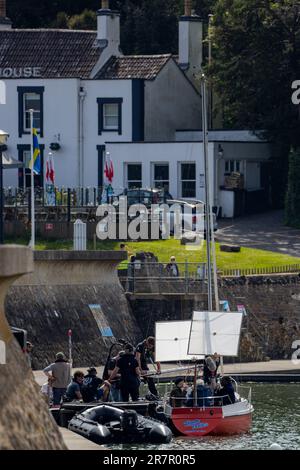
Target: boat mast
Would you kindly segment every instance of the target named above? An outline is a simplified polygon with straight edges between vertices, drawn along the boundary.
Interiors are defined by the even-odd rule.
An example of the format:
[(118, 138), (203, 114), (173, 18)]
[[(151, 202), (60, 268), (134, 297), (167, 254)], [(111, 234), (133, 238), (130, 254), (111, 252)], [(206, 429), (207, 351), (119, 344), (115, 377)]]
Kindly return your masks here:
[(205, 222), (206, 240), (207, 262), (208, 293), (208, 311), (212, 311), (213, 307), (212, 292), (212, 274), (211, 251), (211, 246), (210, 242), (211, 236), (211, 225), (210, 221), (211, 217), (210, 191), (209, 178), (208, 144), (207, 114), (207, 103), (206, 82), (206, 78), (204, 74), (202, 74), (201, 79), (201, 91), (202, 113), (203, 146), (204, 162), (205, 195)]
[[(214, 235), (214, 228), (212, 208), (210, 198), (210, 178), (208, 152), (208, 138), (207, 115), (208, 117), (207, 102), (206, 77), (202, 73), (201, 80), (201, 89), (202, 111), (203, 146), (204, 162), (205, 188), (205, 225), (206, 235), (207, 257), (208, 294), (208, 311), (213, 311), (213, 302), (212, 283), (214, 288), (215, 311), (219, 311), (220, 306), (219, 299), (218, 289), (217, 272), (216, 255)], [(222, 376), (223, 374), (223, 358), (221, 355), (220, 362)]]

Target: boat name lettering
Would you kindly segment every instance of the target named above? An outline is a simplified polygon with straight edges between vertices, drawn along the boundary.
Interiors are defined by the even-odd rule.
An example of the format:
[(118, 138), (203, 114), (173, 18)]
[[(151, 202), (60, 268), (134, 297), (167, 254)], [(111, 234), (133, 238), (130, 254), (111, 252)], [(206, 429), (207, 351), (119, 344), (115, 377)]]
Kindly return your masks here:
[(184, 421), (184, 426), (187, 427), (192, 427), (193, 431), (195, 429), (200, 429), (206, 427), (208, 427), (208, 423), (201, 422), (201, 420), (200, 419), (196, 419), (194, 420), (190, 420)]

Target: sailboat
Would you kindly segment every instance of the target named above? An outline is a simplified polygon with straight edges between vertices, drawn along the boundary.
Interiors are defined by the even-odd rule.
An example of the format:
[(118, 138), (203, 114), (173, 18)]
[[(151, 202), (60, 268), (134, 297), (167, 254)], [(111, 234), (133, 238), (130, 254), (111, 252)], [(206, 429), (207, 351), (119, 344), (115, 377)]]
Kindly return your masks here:
[[(203, 74), (201, 78), (203, 145), (205, 180), (205, 212), (207, 265), (208, 311), (194, 311), (190, 321), (174, 322), (156, 322), (156, 337), (155, 360), (159, 362), (191, 360), (195, 360), (194, 373), (194, 387), (192, 404), (183, 399), (181, 406), (172, 407), (168, 395), (164, 401), (164, 414), (168, 421), (176, 432), (184, 436), (195, 437), (210, 435), (228, 435), (245, 433), (249, 431), (251, 427), (253, 408), (251, 401), (251, 388), (249, 389), (247, 398), (241, 398), (236, 382), (235, 386), (234, 399), (228, 402), (228, 395), (215, 397), (211, 388), (211, 396), (198, 400), (197, 393), (197, 379), (199, 372), (197, 365), (198, 360), (216, 353), (220, 356), (221, 370), (223, 374), (223, 356), (237, 356), (238, 352), (243, 313), (239, 312), (220, 312), (220, 305), (218, 291), (216, 257), (214, 237), (212, 207), (210, 199), (210, 185), (208, 154), (208, 141), (206, 91), (206, 79)], [(213, 311), (213, 296), (215, 303), (215, 308)]]

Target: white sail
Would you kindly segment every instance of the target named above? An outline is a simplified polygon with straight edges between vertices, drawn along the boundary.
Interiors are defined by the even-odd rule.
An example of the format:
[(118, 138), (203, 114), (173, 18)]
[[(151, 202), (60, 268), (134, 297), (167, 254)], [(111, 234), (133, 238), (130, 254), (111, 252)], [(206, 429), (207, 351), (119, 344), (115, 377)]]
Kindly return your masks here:
[[(188, 321), (182, 321), (156, 322), (155, 341), (155, 361), (162, 362), (169, 362), (186, 360), (191, 361), (194, 357), (188, 354), (188, 347), (191, 324), (191, 320)], [(196, 354), (195, 359), (201, 359), (204, 357)]]
[(191, 326), (188, 350), (188, 354), (192, 356), (200, 354), (209, 355), (215, 353), (215, 352), (222, 356), (237, 356), (238, 354), (239, 341), (241, 329), (243, 314), (238, 312), (194, 312)]

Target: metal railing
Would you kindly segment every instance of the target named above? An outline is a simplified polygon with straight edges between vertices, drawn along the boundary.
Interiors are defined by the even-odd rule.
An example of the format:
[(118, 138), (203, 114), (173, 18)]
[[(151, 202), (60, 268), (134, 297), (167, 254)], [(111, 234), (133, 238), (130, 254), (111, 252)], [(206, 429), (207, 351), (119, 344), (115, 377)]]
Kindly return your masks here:
[(297, 264), (293, 264), (278, 266), (270, 266), (255, 268), (231, 269), (223, 269), (218, 272), (223, 277), (231, 277), (252, 276), (259, 275), (278, 274), (291, 273), (300, 272), (300, 263), (295, 263)]
[(196, 294), (205, 294), (207, 291), (207, 270), (206, 263), (174, 263), (144, 262), (140, 260), (136, 260), (133, 262), (128, 263), (127, 274), (120, 273), (120, 279), (125, 289), (126, 293), (137, 294), (171, 295)]

